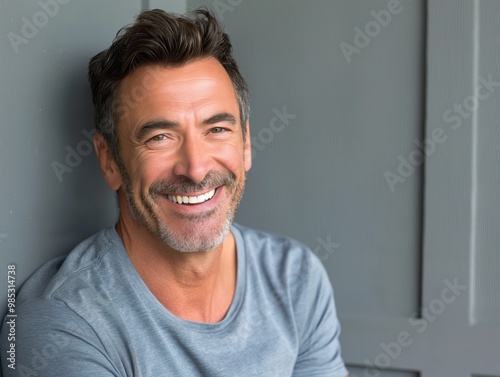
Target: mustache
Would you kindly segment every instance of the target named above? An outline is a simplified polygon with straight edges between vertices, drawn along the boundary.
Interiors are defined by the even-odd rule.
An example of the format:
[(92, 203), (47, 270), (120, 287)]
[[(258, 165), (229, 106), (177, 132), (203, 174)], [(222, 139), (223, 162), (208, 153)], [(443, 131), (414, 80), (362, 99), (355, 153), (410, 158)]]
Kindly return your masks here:
[(201, 182), (197, 183), (189, 178), (182, 176), (170, 179), (161, 179), (156, 181), (150, 186), (149, 191), (150, 195), (161, 195), (167, 193), (180, 193), (178, 192), (186, 193), (197, 192), (224, 185), (230, 186), (234, 184), (237, 178), (232, 172), (228, 171), (217, 172), (213, 171), (209, 171), (205, 177)]

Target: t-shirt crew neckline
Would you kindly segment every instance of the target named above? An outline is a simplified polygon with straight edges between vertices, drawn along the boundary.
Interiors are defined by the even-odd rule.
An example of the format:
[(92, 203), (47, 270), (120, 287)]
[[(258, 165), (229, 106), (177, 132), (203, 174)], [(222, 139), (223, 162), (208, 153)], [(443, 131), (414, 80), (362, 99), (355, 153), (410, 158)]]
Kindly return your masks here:
[(109, 228), (109, 233), (110, 239), (114, 239), (120, 260), (130, 282), (138, 294), (141, 300), (153, 310), (157, 311), (173, 323), (179, 326), (186, 327), (201, 332), (218, 332), (224, 329), (235, 319), (242, 304), (246, 281), (246, 259), (243, 240), (240, 231), (233, 224), (230, 229), (235, 239), (237, 256), (237, 266), (236, 287), (232, 302), (226, 315), (221, 322), (213, 323), (205, 323), (186, 320), (176, 316), (161, 304), (149, 289), (142, 279), (133, 265), (117, 232), (114, 227)]

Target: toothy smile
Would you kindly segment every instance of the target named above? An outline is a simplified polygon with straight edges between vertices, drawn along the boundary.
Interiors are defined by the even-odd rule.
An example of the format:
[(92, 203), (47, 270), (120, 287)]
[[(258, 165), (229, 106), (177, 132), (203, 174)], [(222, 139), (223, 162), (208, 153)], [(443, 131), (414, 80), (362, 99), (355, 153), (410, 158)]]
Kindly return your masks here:
[(177, 195), (171, 194), (165, 196), (166, 198), (174, 203), (181, 204), (197, 204), (202, 203), (209, 200), (215, 195), (216, 189), (212, 189), (212, 190), (206, 193), (196, 196)]

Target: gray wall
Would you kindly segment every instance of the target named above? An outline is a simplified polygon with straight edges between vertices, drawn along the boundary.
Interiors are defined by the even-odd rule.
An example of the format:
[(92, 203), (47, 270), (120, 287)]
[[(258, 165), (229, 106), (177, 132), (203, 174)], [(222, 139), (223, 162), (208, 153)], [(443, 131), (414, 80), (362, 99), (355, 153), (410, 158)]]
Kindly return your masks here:
[[(115, 200), (100, 175), (94, 155), (88, 154), (86, 133), (93, 129), (91, 102), (86, 77), (87, 59), (109, 45), (118, 28), (129, 22), (141, 8), (158, 7), (179, 13), (203, 4), (215, 10), (224, 21), (252, 93), (251, 129), (254, 157), (246, 192), (236, 221), (249, 226), (291, 236), (309, 245), (322, 259), (330, 275), (343, 328), (341, 342), (352, 376), (422, 377), (500, 376), (500, 325), (499, 224), (500, 98), (497, 85), (475, 106), (473, 97), (487, 92), (479, 77), (500, 82), (498, 0), (438, 0), (430, 2), (413, 0), (318, 0), (312, 1), (286, 0), (154, 0), (62, 1), (57, 12), (47, 8), (46, 26), (38, 2), (3, 1), (0, 5), (0, 148), (3, 157), (0, 161), (0, 274), (16, 263), (19, 285), (44, 261), (67, 252), (80, 240), (116, 220)], [(419, 156), (416, 141), (434, 137), (435, 141), (424, 164), (405, 163)], [(11, 32), (23, 38), (23, 17), (41, 25), (14, 48), (9, 38)], [(456, 282), (465, 288), (448, 297), (441, 293)], [(6, 298), (6, 279), (0, 279), (0, 297)], [(457, 115), (455, 104), (474, 108)], [(69, 170), (57, 176), (53, 166)], [(0, 309), (3, 314), (7, 301), (1, 298)], [(360, 31), (372, 33), (372, 37), (359, 37)], [(392, 189), (386, 177), (393, 179)]]

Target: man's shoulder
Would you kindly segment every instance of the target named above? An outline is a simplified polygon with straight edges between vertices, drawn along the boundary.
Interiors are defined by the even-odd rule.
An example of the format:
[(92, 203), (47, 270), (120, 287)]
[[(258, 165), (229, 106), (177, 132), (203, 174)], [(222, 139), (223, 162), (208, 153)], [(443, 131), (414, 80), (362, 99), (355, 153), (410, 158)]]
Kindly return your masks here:
[(23, 285), (20, 291), (17, 299), (18, 305), (22, 305), (26, 302), (31, 302), (34, 300), (39, 300), (55, 298), (59, 291), (63, 290), (69, 285), (76, 285), (84, 283), (86, 279), (92, 279), (92, 275), (98, 274), (99, 266), (101, 262), (108, 252), (113, 249), (116, 243), (115, 234), (111, 227), (100, 231), (89, 237), (81, 242), (72, 250), (66, 255), (55, 258), (47, 262), (37, 269), (27, 280)]
[(324, 267), (320, 260), (311, 250), (308, 246), (290, 237), (266, 232), (249, 228), (235, 223), (233, 227), (238, 246), (238, 237), (243, 245), (245, 252), (245, 257), (249, 265), (253, 265), (258, 271), (259, 274), (263, 273), (269, 276), (275, 275), (284, 283), (286, 282), (282, 280), (292, 281), (297, 278), (301, 281), (309, 279), (311, 275), (324, 274)]

